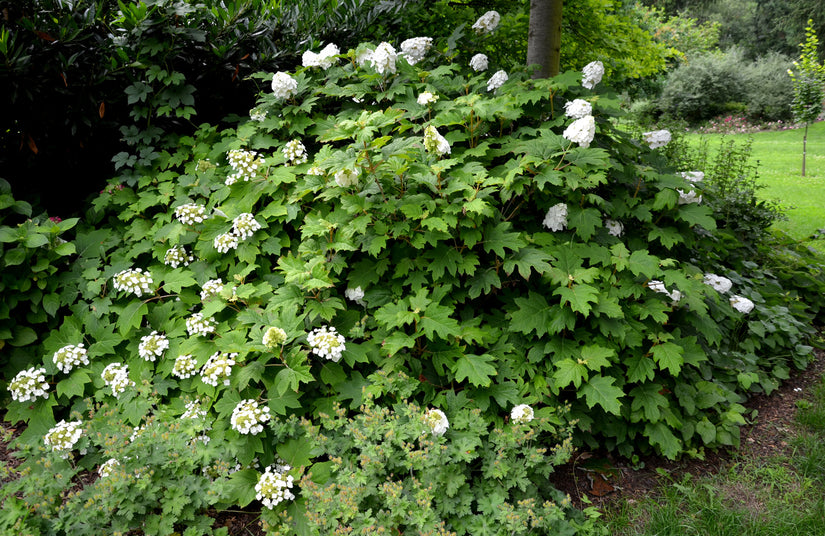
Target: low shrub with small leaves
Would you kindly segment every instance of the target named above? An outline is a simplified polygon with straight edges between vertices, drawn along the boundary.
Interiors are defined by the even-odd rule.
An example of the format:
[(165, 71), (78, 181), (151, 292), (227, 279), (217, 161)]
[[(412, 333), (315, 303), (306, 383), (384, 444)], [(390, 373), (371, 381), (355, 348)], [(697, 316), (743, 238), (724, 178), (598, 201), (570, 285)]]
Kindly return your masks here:
[[(410, 534), (521, 533), (593, 533), (592, 517), (573, 512), (545, 478), (575, 443), (610, 449), (623, 454), (701, 455), (703, 448), (737, 444), (746, 393), (769, 390), (771, 382), (810, 358), (806, 327), (797, 319), (814, 315), (801, 301), (790, 302), (775, 278), (755, 263), (749, 273), (729, 264), (696, 170), (673, 167), (667, 157), (668, 130), (629, 135), (611, 126), (619, 101), (606, 87), (600, 62), (543, 81), (478, 60), (479, 49), (461, 49), (461, 28), (448, 39), (413, 39), (399, 43), (365, 43), (345, 53), (332, 46), (307, 54), (298, 71), (256, 75), (270, 85), (247, 120), (228, 130), (206, 125), (155, 159), (152, 170), (96, 197), (74, 241), (79, 254), (65, 271), (79, 283), (80, 294), (40, 348), (43, 372), (19, 377), (17, 399), (9, 404), (6, 419), (29, 423), (16, 444), (43, 449), (45, 435), (62, 420), (83, 433), (74, 445), (62, 431), (60, 455), (87, 469), (115, 457), (112, 448), (83, 438), (115, 434), (116, 426), (83, 417), (92, 404), (108, 404), (147, 448), (164, 438), (139, 431), (169, 417), (190, 415), (195, 400), (205, 428), (190, 433), (242, 468), (216, 487), (218, 508), (241, 504), (263, 508), (263, 521), (275, 533), (322, 534), (334, 527), (392, 527)], [(770, 357), (757, 353), (752, 339), (760, 328), (775, 335)], [(153, 522), (157, 507), (134, 518), (134, 529)], [(64, 370), (81, 343), (88, 361)], [(494, 17), (487, 17), (481, 41), (495, 38)], [(165, 513), (183, 521), (200, 519), (194, 511)], [(388, 387), (397, 376), (413, 379), (399, 387)], [(155, 531), (169, 535), (175, 519)], [(736, 359), (748, 361), (742, 377)], [(56, 500), (58, 519), (67, 506)]]

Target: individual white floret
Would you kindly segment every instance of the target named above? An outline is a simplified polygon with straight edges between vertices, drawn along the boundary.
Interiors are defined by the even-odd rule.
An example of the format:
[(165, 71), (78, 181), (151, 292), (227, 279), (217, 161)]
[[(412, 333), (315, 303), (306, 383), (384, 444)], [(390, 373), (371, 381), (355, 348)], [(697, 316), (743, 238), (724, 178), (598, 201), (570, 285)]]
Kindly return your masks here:
[(312, 353), (332, 361), (337, 362), (341, 359), (343, 351), (346, 349), (345, 339), (342, 335), (338, 333), (334, 327), (326, 326), (320, 328), (316, 328), (308, 335), (307, 340), (311, 348)]
[(190, 203), (188, 204), (180, 205), (175, 210), (175, 217), (182, 223), (186, 225), (193, 225), (196, 223), (201, 223), (206, 219), (205, 212), (205, 207), (198, 204)]
[(445, 414), (439, 409), (433, 409), (428, 410), (425, 415), (425, 419), (431, 430), (433, 435), (440, 436), (444, 435), (449, 427), (449, 422)]
[(353, 186), (358, 184), (358, 178), (361, 171), (357, 168), (353, 170), (346, 169), (337, 171), (334, 175), (334, 179), (337, 185), (343, 188)]
[(66, 422), (65, 420), (61, 420), (56, 426), (50, 429), (48, 433), (44, 436), (44, 443), (51, 448), (52, 451), (63, 453), (62, 457), (67, 458), (76, 443), (82, 435), (83, 431), (81, 421)]
[(53, 361), (59, 370), (64, 373), (69, 373), (74, 367), (89, 364), (89, 360), (87, 352), (82, 343), (77, 345), (71, 345), (65, 346), (54, 353), (53, 357)]
[(581, 99), (575, 99), (566, 103), (565, 104), (565, 115), (575, 119), (580, 119), (592, 115), (592, 106), (588, 101)]
[(280, 100), (285, 100), (290, 97), (294, 96), (297, 92), (297, 81), (291, 77), (288, 73), (282, 72), (277, 72), (273, 77), (271, 85), (272, 90), (275, 97)]
[(400, 46), (403, 55), (410, 65), (414, 65), (423, 59), (431, 47), (433, 39), (429, 37), (419, 37), (404, 40)]
[(607, 230), (609, 234), (616, 237), (620, 237), (623, 233), (623, 224), (616, 220), (610, 219), (606, 219), (604, 223)]
[(114, 471), (116, 467), (121, 465), (119, 461), (115, 458), (111, 458), (99, 466), (98, 473), (101, 478), (105, 478), (111, 475)]
[(529, 405), (525, 404), (521, 404), (514, 407), (511, 411), (510, 417), (513, 422), (520, 423), (527, 423), (533, 420), (534, 416), (534, 411)]
[(744, 314), (750, 313), (754, 309), (755, 305), (754, 302), (749, 299), (742, 296), (736, 295), (732, 295), (729, 301), (732, 307), (738, 311)]
[(225, 233), (216, 237), (213, 242), (213, 245), (218, 252), (222, 253), (226, 253), (231, 250), (237, 249), (239, 242), (239, 237), (233, 233)]
[(265, 333), (262, 339), (262, 344), (271, 349), (276, 349), (287, 341), (287, 334), (281, 327), (270, 327)]
[(480, 54), (476, 54), (471, 58), (470, 63), (472, 69), (477, 72), (487, 71), (489, 63), (488, 58), (485, 54), (478, 53)]
[(654, 149), (662, 147), (668, 144), (671, 140), (671, 133), (665, 129), (652, 131), (643, 133), (643, 137), (651, 149)]
[(424, 137), (424, 145), (427, 151), (441, 156), (446, 154), (450, 154), (451, 150), (449, 142), (440, 134), (434, 126), (431, 125), (426, 127)]
[(209, 385), (216, 386), (221, 382), (225, 385), (229, 385), (232, 367), (235, 363), (234, 359), (239, 354), (235, 353), (228, 353), (216, 352), (204, 365), (201, 371), (202, 381)]
[(257, 434), (263, 431), (263, 424), (271, 419), (270, 409), (266, 406), (260, 406), (256, 400), (246, 399), (237, 404), (232, 413), (230, 420), (232, 428), (241, 434)]
[(496, 90), (502, 86), (509, 78), (507, 74), (504, 70), (499, 70), (488, 80), (487, 87), (488, 92)]
[(154, 283), (152, 277), (148, 272), (144, 272), (141, 268), (123, 270), (113, 277), (113, 285), (116, 290), (129, 292), (134, 294), (139, 298), (145, 293), (151, 293), (151, 287)]
[(171, 268), (176, 268), (181, 265), (187, 266), (194, 261), (194, 257), (186, 251), (185, 247), (181, 246), (174, 246), (166, 251), (164, 258), (164, 264), (173, 267)]
[(370, 61), (373, 67), (378, 73), (383, 75), (390, 73), (394, 74), (396, 71), (396, 63), (397, 55), (396, 51), (392, 45), (386, 42), (381, 42), (372, 54), (370, 58)]
[(492, 10), (485, 13), (473, 24), (472, 28), (479, 34), (484, 34), (492, 32), (498, 25), (500, 21), (500, 14), (496, 11)]
[(256, 497), (267, 509), (272, 509), (281, 502), (287, 500), (293, 500), (295, 497), (290, 490), (293, 486), (293, 476), (286, 474), (291, 468), (287, 465), (281, 465), (279, 466), (269, 466), (260, 477), (255, 487)]
[(562, 135), (566, 139), (584, 148), (589, 147), (595, 136), (595, 119), (591, 116), (586, 116), (572, 122), (565, 130)]
[(205, 318), (202, 313), (193, 313), (190, 317), (186, 319), (186, 327), (187, 331), (190, 336), (201, 335), (206, 335), (215, 332), (216, 326), (215, 320), (211, 317)]
[(39, 397), (48, 398), (49, 394), (48, 391), (49, 385), (45, 379), (46, 368), (36, 368), (32, 367), (21, 371), (14, 377), (8, 385), (8, 389), (11, 393), (13, 400), (20, 402), (34, 401)]
[(550, 230), (556, 232), (566, 229), (567, 225), (568, 206), (564, 203), (559, 203), (549, 208), (543, 220), (543, 225)]
[(169, 346), (169, 342), (165, 335), (160, 334), (156, 331), (154, 331), (149, 335), (142, 337), (139, 346), (139, 355), (147, 361), (154, 362)]
[(181, 379), (185, 379), (194, 376), (197, 372), (197, 362), (191, 354), (183, 354), (176, 358), (172, 372), (173, 375)]
[(707, 285), (711, 286), (715, 290), (721, 293), (725, 293), (731, 290), (732, 286), (732, 281), (725, 277), (710, 273), (704, 274), (703, 282)]
[(241, 213), (233, 221), (233, 229), (232, 233), (240, 240), (245, 240), (253, 235), (255, 231), (259, 230), (262, 226), (255, 218), (253, 214), (249, 213)]

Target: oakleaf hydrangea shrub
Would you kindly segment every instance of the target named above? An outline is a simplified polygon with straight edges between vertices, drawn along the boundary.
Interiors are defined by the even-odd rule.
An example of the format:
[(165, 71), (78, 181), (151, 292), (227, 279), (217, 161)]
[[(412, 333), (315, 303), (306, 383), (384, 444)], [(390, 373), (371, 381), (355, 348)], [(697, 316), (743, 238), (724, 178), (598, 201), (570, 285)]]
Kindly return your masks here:
[[(737, 442), (746, 392), (769, 390), (771, 383), (809, 360), (804, 304), (783, 299), (775, 276), (752, 263), (748, 272), (729, 264), (700, 180), (671, 164), (665, 153), (670, 133), (625, 134), (608, 121), (619, 110), (596, 61), (587, 70), (538, 81), (492, 64), (480, 72), (470, 65), (478, 50), (457, 48), (455, 36), (404, 51), (400, 43), (366, 43), (344, 53), (314, 57), (293, 72), (264, 73), (255, 118), (223, 131), (207, 124), (158, 157), (152, 172), (96, 198), (76, 239), (78, 256), (66, 272), (81, 282), (77, 301), (42, 346), (47, 398), (10, 404), (6, 418), (31, 422), (18, 444), (42, 447), (43, 434), (67, 413), (87, 411), (86, 399), (109, 404), (130, 427), (141, 427), (153, 413), (203, 418), (205, 425), (190, 437), (238, 469), (220, 489), (219, 506), (258, 504), (272, 530), (284, 533), (323, 522), (370, 527), (370, 523), (442, 533), (477, 533), (487, 515), (535, 534), (586, 527), (548, 482), (532, 480), (562, 462), (572, 443), (615, 450), (624, 455), (654, 451), (671, 458)], [(348, 479), (385, 470), (355, 465), (334, 446), (355, 440), (368, 457), (393, 456), (393, 476), (358, 492)], [(60, 348), (83, 343), (90, 363), (62, 374), (50, 359)], [(87, 467), (118, 456), (92, 443), (90, 451), (71, 451)], [(182, 246), (194, 260), (173, 266), (165, 261), (168, 250)], [(445, 486), (452, 511), (432, 503), (430, 486)], [(552, 457), (533, 457), (527, 437), (536, 432)], [(775, 353), (764, 360), (753, 344), (761, 328)], [(412, 377), (404, 392), (381, 388), (382, 378)], [(504, 467), (485, 463), (498, 446), (508, 451)], [(706, 282), (706, 273), (730, 279), (726, 292)], [(408, 514), (417, 498), (423, 506), (415, 520)], [(137, 435), (151, 444), (151, 426)], [(343, 504), (318, 503), (334, 494)], [(543, 428), (552, 413), (556, 433)], [(90, 423), (82, 442), (98, 433)]]

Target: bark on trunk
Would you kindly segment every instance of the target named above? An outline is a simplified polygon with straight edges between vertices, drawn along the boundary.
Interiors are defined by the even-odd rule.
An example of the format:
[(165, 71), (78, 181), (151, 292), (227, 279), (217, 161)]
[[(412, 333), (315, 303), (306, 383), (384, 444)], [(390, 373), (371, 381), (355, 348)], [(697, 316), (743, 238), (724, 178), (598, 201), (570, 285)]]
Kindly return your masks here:
[(552, 77), (559, 73), (560, 65), (560, 49), (563, 0), (531, 0), (528, 39), (527, 65), (539, 65), (539, 69), (534, 72), (533, 77), (538, 78)]
[(803, 150), (802, 171), (801, 176), (805, 178), (806, 168), (806, 148), (807, 138), (808, 124), (806, 121), (805, 128), (803, 138)]

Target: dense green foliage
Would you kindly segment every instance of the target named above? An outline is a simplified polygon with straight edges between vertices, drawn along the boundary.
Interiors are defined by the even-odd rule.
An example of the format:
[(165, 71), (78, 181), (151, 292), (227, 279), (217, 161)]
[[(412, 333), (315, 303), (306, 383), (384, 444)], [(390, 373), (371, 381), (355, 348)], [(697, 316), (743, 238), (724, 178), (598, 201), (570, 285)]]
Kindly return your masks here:
[[(326, 534), (340, 526), (428, 534), (593, 533), (592, 516), (575, 512), (545, 479), (575, 443), (627, 455), (654, 451), (670, 458), (737, 443), (747, 393), (771, 392), (792, 367), (804, 367), (810, 357), (809, 337), (821, 303), (799, 299), (824, 295), (825, 274), (810, 263), (758, 265), (749, 254), (758, 249), (771, 262), (788, 251), (772, 252), (760, 233), (739, 234), (722, 218), (730, 191), (706, 187), (652, 140), (668, 133), (629, 134), (613, 126), (619, 102), (603, 83), (586, 90), (579, 71), (535, 81), (525, 72), (496, 73), (468, 67), (471, 58), (499, 37), (460, 26), (415, 61), (370, 44), (315, 60), (314, 66), (254, 76), (265, 87), (252, 114), (229, 129), (205, 123), (173, 144), (152, 145), (151, 158), (135, 159), (89, 206), (72, 239), (77, 255), (59, 268), (63, 280), (60, 323), (27, 346), (29, 361), (5, 372), (13, 396), (4, 418), (28, 425), (16, 442), (31, 470), (7, 494), (0, 525), (47, 534), (98, 534), (102, 527), (129, 529), (147, 526), (162, 535), (191, 524), (191, 534), (211, 531), (202, 511), (261, 501), (266, 525), (279, 533)], [(112, 457), (122, 469), (68, 494), (66, 488), (80, 468), (94, 469)], [(270, 505), (254, 488), (267, 477), (297, 485)], [(176, 458), (169, 488), (154, 470), (167, 455)], [(190, 509), (175, 494), (180, 487), (207, 490)], [(100, 494), (107, 495), (93, 516), (76, 515)], [(520, 421), (514, 409), (528, 405), (535, 420)], [(718, 290), (708, 276), (724, 276), (732, 288)], [(564, 113), (566, 107), (589, 110), (575, 121)], [(59, 467), (60, 477), (43, 486), (49, 467)], [(160, 114), (145, 107), (136, 99), (134, 113)], [(2, 233), (21, 233), (27, 222)], [(209, 448), (188, 449), (204, 440)]]

